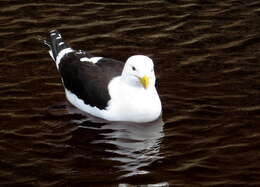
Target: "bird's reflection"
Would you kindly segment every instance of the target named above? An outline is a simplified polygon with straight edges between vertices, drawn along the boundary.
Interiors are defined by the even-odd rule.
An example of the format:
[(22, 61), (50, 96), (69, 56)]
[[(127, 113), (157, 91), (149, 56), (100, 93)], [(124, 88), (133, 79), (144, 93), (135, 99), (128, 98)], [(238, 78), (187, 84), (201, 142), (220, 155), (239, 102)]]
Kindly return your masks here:
[(147, 123), (118, 122), (108, 122), (104, 120), (91, 116), (81, 112), (70, 105), (64, 105), (68, 113), (73, 115), (78, 113), (85, 116), (79, 119), (72, 119), (71, 122), (78, 125), (78, 130), (83, 129), (80, 131), (91, 129), (93, 133), (97, 133), (98, 137), (91, 142), (89, 142), (93, 145), (100, 145), (100, 147), (104, 147), (104, 145), (113, 145), (111, 146), (105, 146), (105, 152), (110, 154), (106, 155), (103, 159), (117, 161), (121, 164), (115, 166), (124, 174), (120, 177), (127, 177), (135, 175), (150, 173), (146, 169), (145, 171), (145, 167), (150, 165), (153, 162), (161, 158), (160, 151), (160, 143), (161, 139), (164, 135), (163, 131), (163, 127), (164, 123), (161, 118), (153, 122)]
[(91, 143), (107, 143), (115, 145), (118, 149), (107, 149), (106, 151), (110, 152), (115, 153), (116, 157), (107, 158), (109, 159), (119, 161), (123, 164), (119, 168), (123, 171), (127, 171), (127, 174), (121, 177), (125, 177), (140, 174), (145, 174), (149, 172), (141, 168), (147, 166), (151, 163), (161, 157), (159, 153), (160, 147), (160, 140), (163, 136), (163, 122), (161, 118), (156, 121), (151, 123), (140, 124), (123, 122), (117, 122), (105, 124), (101, 129), (105, 129), (114, 130), (111, 132), (103, 133), (105, 139), (99, 140), (95, 140)]
[[(122, 177), (127, 177), (135, 175), (150, 173), (142, 168), (147, 166), (151, 163), (161, 158), (160, 152), (160, 139), (164, 136), (163, 131), (163, 126), (164, 124), (161, 118), (156, 121), (149, 123), (141, 124), (125, 122), (116, 122), (104, 123), (99, 129), (99, 134), (103, 138), (99, 139), (96, 139), (91, 142), (93, 144), (112, 144), (113, 149), (109, 148), (103, 151), (113, 153), (111, 157), (107, 157), (104, 159), (118, 161), (122, 164), (118, 166), (115, 166), (127, 174), (120, 176)], [(87, 123), (81, 121), (80, 126), (82, 128), (93, 128), (93, 126), (87, 126)]]

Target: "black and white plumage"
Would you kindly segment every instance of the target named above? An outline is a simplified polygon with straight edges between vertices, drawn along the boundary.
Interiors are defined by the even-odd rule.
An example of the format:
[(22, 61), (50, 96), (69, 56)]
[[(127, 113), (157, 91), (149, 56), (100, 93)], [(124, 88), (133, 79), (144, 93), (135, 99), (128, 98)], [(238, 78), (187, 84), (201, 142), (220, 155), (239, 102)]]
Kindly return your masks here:
[(55, 62), (63, 83), (66, 95), (69, 102), (83, 111), (104, 119), (112, 121), (150, 122), (155, 120), (161, 115), (161, 102), (155, 87), (155, 77), (153, 65), (153, 61), (149, 57), (141, 55), (130, 56), (125, 63), (123, 62), (108, 58), (99, 57), (95, 57), (84, 51), (77, 51), (69, 47), (63, 40), (59, 32), (55, 30), (50, 32), (50, 40), (45, 42), (50, 48), (49, 53)]

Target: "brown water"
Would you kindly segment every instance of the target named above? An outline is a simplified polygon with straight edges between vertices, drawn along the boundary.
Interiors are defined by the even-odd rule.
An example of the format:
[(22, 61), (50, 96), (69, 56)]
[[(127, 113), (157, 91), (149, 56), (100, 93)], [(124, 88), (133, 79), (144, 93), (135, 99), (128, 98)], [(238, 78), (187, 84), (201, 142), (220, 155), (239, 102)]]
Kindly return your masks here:
[[(156, 184), (160, 186), (172, 185), (179, 186), (225, 186), (229, 185), (246, 186), (260, 186), (260, 63), (260, 1), (253, 0), (241, 1), (237, 0), (215, 1), (211, 0), (203, 1), (198, 0), (174, 1), (153, 0), (141, 1), (69, 0), (58, 1), (32, 0), (0, 0), (0, 8), (0, 123), (0, 186), (90, 186), (138, 184)], [(158, 79), (157, 84), (163, 106), (163, 114), (162, 119), (150, 124), (139, 125), (123, 123), (99, 123), (86, 116), (66, 102), (60, 79), (55, 67), (41, 41), (53, 29), (59, 29), (67, 42), (77, 49), (85, 49), (98, 56), (103, 56), (123, 60), (134, 54), (146, 54), (154, 59)]]

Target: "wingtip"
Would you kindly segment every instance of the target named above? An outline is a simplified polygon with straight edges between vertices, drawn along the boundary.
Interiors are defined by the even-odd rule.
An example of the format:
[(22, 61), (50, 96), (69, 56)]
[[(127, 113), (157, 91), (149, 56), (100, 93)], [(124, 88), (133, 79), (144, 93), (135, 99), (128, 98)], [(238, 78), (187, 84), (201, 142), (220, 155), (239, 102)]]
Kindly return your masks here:
[(60, 32), (58, 30), (54, 29), (55, 30), (51, 30), (49, 33), (51, 37), (54, 36), (60, 35)]
[(54, 30), (50, 30), (49, 33), (55, 33), (59, 31), (56, 29), (52, 29)]

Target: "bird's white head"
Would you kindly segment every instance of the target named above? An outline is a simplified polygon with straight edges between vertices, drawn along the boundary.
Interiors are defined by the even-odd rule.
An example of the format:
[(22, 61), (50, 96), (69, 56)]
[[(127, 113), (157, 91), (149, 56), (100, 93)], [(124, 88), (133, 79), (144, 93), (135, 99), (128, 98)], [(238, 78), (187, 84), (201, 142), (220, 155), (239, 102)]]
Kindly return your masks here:
[(155, 86), (155, 79), (156, 81), (154, 70), (154, 65), (152, 59), (149, 58), (149, 57), (142, 55), (135, 55), (128, 58), (123, 69), (122, 76), (123, 80), (129, 82), (127, 83), (133, 86), (142, 87), (146, 89), (147, 89), (150, 87)]

